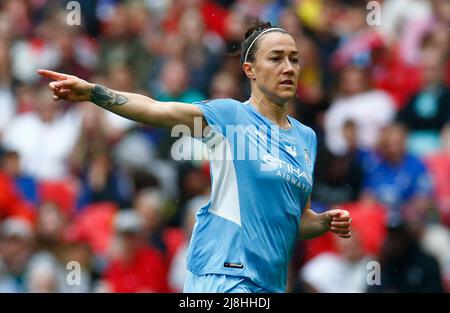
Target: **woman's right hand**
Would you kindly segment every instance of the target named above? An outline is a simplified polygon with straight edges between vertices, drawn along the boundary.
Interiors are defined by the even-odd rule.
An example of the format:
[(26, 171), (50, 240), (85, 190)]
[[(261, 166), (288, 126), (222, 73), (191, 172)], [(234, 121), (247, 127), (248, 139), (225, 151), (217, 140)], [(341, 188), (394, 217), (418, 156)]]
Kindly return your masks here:
[(55, 101), (61, 99), (72, 101), (79, 101), (79, 102), (91, 100), (91, 92), (95, 85), (79, 78), (75, 76), (56, 72), (48, 70), (40, 69), (36, 72), (43, 77), (50, 78), (48, 79), (54, 80), (48, 84), (53, 93), (54, 93), (53, 98)]

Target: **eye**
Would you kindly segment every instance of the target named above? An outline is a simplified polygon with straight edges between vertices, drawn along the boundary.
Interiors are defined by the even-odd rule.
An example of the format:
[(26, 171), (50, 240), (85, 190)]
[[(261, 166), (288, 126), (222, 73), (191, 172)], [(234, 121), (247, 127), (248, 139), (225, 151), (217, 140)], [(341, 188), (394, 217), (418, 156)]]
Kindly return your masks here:
[(270, 60), (274, 62), (277, 62), (281, 60), (281, 58), (279, 57), (271, 57)]

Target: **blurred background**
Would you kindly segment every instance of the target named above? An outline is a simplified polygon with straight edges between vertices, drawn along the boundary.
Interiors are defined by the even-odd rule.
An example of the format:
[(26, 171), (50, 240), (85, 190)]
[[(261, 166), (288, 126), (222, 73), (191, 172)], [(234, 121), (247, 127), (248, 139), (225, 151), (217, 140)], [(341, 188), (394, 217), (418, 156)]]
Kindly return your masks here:
[[(290, 114), (315, 130), (319, 143), (312, 200), (315, 212), (322, 212), (338, 204), (353, 214), (353, 238), (346, 241), (328, 234), (315, 240), (298, 242), (289, 271), (288, 292), (450, 292), (450, 0), (399, 0), (371, 1), (381, 6), (380, 25), (369, 25), (366, 1), (315, 0), (80, 0), (81, 25), (69, 25), (67, 1), (51, 0), (0, 0), (0, 292), (178, 292), (182, 290), (186, 269), (185, 257), (196, 210), (208, 201), (210, 177), (208, 160), (175, 162), (170, 154), (174, 140), (168, 131), (128, 121), (88, 103), (54, 103), (46, 83), (35, 74), (39, 67), (72, 74), (117, 90), (141, 93), (162, 101), (194, 102), (207, 99), (232, 97), (244, 101), (250, 96), (249, 85), (233, 52), (237, 50), (246, 28), (257, 17), (286, 29), (296, 39), (300, 53), (301, 69), (297, 98), (288, 105)], [(380, 285), (367, 283), (369, 261), (380, 262)], [(79, 279), (67, 279), (73, 268), (66, 265), (75, 260), (80, 266)]]

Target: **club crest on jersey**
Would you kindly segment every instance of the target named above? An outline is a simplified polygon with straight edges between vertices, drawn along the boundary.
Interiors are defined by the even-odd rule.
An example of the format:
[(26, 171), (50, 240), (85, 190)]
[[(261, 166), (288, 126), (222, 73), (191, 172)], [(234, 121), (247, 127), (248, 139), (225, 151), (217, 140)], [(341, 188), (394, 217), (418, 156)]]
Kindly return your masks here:
[(305, 147), (304, 152), (304, 156), (307, 163), (310, 168), (311, 166), (311, 160), (307, 149)]
[(293, 146), (285, 145), (285, 147), (287, 151), (291, 156), (296, 157), (297, 155), (296, 146)]

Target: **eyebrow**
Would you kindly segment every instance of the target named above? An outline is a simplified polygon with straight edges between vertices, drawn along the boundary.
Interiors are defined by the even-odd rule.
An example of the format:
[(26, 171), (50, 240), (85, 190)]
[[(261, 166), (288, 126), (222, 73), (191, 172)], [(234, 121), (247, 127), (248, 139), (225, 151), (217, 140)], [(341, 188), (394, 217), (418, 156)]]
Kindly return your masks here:
[[(285, 52), (285, 50), (271, 50), (267, 53), (271, 53), (280, 54)], [(293, 50), (295, 51), (292, 51), (288, 54), (293, 54), (298, 55), (299, 53), (300, 52)]]

